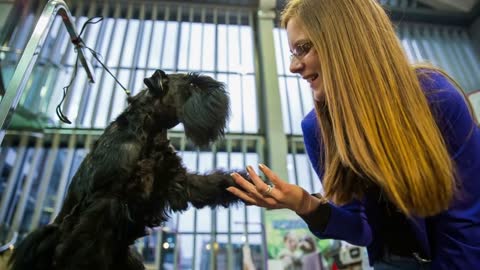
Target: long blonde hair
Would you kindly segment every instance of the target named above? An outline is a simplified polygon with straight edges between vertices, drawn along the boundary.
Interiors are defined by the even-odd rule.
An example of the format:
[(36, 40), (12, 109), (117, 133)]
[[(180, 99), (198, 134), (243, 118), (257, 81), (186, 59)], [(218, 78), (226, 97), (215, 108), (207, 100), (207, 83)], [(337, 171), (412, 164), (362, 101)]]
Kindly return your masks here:
[(430, 216), (445, 210), (449, 207), (456, 191), (454, 165), (420, 84), (414, 68), (410, 65), (397, 37), (391, 22), (382, 7), (374, 0), (290, 0), (284, 10), (281, 19), (284, 28), (291, 18), (296, 18), (313, 44), (319, 59), (325, 97), (324, 104), (316, 102), (315, 106), (325, 150), (321, 158), (325, 172), (323, 182), (326, 197), (338, 204), (343, 204), (355, 199), (360, 199), (371, 186), (378, 186), (387, 197), (406, 215)]

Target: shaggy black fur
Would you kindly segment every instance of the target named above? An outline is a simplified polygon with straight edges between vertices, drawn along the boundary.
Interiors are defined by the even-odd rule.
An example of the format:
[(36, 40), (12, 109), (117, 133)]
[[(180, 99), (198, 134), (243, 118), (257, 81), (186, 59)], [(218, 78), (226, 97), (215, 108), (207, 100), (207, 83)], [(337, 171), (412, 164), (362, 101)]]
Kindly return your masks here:
[(229, 99), (223, 84), (209, 77), (196, 74), (172, 74), (168, 75), (158, 69), (151, 77), (144, 80), (148, 88), (128, 99), (129, 105), (123, 113), (107, 127), (81, 165), (73, 179), (60, 212), (52, 224), (40, 228), (29, 234), (15, 250), (11, 262), (12, 270), (108, 270), (131, 270), (144, 269), (142, 261), (130, 247), (134, 240), (145, 235), (146, 228), (159, 226), (168, 219), (169, 213), (186, 210), (190, 204), (197, 208), (222, 206), (226, 207), (239, 202), (238, 198), (224, 189), (235, 184), (228, 172), (216, 171), (205, 175), (189, 174), (167, 138), (167, 130), (182, 122), (187, 136), (197, 145), (206, 145), (222, 136), (229, 116)]

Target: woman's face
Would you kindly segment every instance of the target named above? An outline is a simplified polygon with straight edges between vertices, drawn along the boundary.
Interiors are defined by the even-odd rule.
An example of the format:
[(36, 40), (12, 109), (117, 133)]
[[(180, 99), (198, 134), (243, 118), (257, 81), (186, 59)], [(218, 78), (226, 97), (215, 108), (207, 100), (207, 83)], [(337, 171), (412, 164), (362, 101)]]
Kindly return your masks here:
[(303, 29), (294, 16), (288, 21), (286, 29), (288, 38), (289, 45), (292, 56), (290, 66), (290, 71), (293, 73), (297, 73), (310, 84), (310, 86), (313, 92), (313, 96), (316, 101), (320, 101), (324, 99), (324, 93), (321, 84), (320, 64), (316, 50), (313, 47), (313, 45), (304, 32)]

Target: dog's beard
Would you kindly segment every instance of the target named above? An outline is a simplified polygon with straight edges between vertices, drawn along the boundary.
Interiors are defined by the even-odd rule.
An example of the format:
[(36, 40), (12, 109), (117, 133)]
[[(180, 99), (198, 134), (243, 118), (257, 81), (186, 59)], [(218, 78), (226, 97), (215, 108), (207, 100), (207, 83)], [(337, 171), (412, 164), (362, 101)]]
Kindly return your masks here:
[(194, 92), (192, 94), (184, 106), (182, 118), (180, 119), (184, 126), (186, 136), (196, 145), (201, 146), (206, 145), (224, 136), (224, 130), (230, 115), (229, 98), (223, 87), (218, 87), (214, 90), (206, 93)]

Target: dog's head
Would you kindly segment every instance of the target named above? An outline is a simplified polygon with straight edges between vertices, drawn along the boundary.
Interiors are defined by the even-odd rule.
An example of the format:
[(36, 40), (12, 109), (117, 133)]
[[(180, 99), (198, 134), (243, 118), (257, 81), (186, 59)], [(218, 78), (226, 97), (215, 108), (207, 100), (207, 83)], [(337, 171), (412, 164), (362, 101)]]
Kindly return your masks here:
[(208, 76), (202, 75), (196, 73), (182, 74), (167, 74), (160, 70), (156, 70), (152, 76), (143, 80), (151, 95), (158, 98), (159, 102), (156, 106), (156, 118), (162, 120), (158, 124), (167, 129), (174, 127), (179, 123), (183, 123), (186, 136), (196, 145), (205, 145), (216, 140), (219, 137), (224, 135), (224, 130), (230, 114), (230, 106), (229, 97), (224, 84)]

